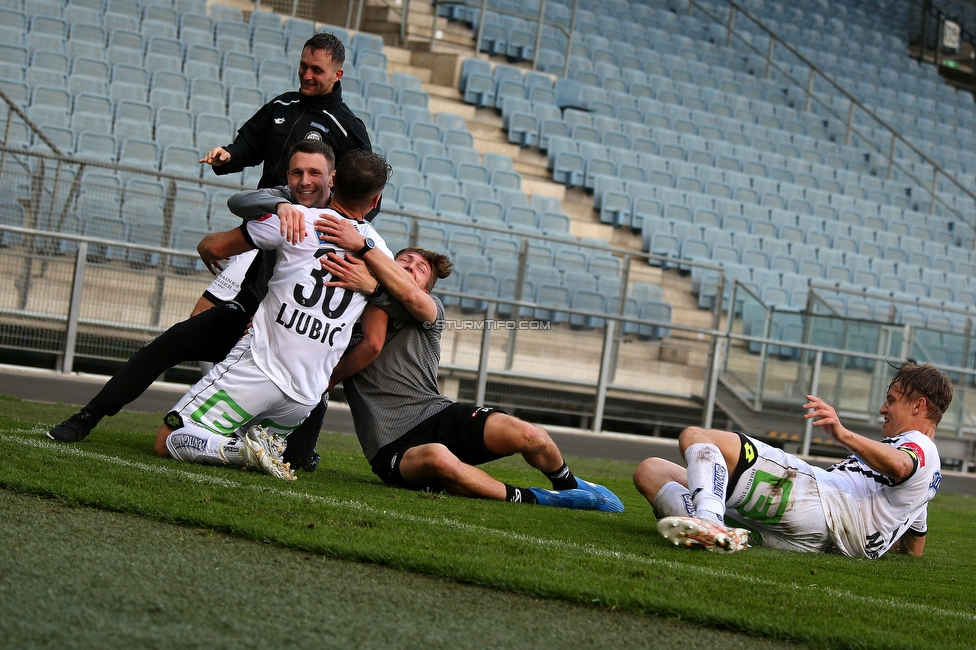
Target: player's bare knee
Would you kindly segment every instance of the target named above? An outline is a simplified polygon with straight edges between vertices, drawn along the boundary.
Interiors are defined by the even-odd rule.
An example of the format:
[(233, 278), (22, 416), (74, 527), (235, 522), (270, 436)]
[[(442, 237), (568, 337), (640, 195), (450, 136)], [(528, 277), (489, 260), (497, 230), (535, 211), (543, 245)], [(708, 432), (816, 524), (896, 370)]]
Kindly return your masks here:
[(665, 474), (665, 467), (663, 467), (663, 461), (659, 458), (654, 457), (643, 460), (636, 468), (633, 475), (633, 479), (636, 489), (646, 496), (651, 492), (656, 492), (657, 485), (662, 482), (662, 479)]
[(554, 444), (546, 431), (540, 427), (524, 421), (518, 420), (520, 424), (518, 429), (521, 442), (521, 447), (520, 451), (529, 453), (541, 451), (549, 446)]
[(635, 485), (640, 489), (641, 483), (646, 482), (648, 476), (653, 470), (654, 458), (647, 458), (638, 464), (633, 473), (633, 478)]
[(446, 446), (438, 444), (425, 445), (422, 453), (421, 462), (426, 471), (435, 474), (440, 477), (449, 478), (457, 474), (459, 470), (459, 461), (454, 454), (450, 452)]
[(693, 444), (710, 441), (708, 434), (709, 430), (700, 427), (692, 426), (684, 429), (679, 435), (679, 449), (683, 455), (687, 448)]

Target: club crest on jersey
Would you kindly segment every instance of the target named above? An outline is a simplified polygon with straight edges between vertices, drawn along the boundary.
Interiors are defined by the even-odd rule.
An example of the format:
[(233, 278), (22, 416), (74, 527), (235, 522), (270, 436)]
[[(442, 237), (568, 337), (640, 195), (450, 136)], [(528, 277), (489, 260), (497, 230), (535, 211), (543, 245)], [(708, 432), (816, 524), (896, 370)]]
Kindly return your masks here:
[(285, 122), (285, 118), (274, 118), (274, 123), (277, 125), (283, 124)]
[(311, 131), (305, 135), (305, 140), (321, 141), (323, 140), (322, 136), (319, 132), (315, 131)]

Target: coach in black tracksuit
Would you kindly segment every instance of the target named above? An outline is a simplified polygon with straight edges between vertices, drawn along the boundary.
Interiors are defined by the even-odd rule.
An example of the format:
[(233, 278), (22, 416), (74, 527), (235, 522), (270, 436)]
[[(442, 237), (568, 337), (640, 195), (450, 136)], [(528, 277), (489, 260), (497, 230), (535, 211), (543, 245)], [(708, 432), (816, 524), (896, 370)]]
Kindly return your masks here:
[[(308, 139), (322, 141), (330, 145), (338, 163), (344, 153), (356, 149), (372, 151), (365, 124), (342, 102), (340, 81), (345, 55), (344, 45), (334, 34), (318, 33), (305, 43), (299, 67), (300, 90), (281, 94), (264, 106), (241, 127), (233, 143), (210, 150), (200, 162), (210, 164), (217, 175), (239, 172), (246, 167), (265, 163), (258, 188), (287, 186), (288, 153), (296, 142)], [(65, 442), (82, 441), (104, 416), (112, 416), (140, 395), (166, 370), (182, 362), (198, 360), (216, 362), (223, 359), (243, 333), (258, 303), (248, 282), (260, 275), (253, 267), (248, 273), (237, 300), (214, 309), (205, 309), (213, 304), (204, 297), (191, 318), (175, 325), (135, 353), (119, 371), (81, 411), (50, 430), (47, 436)], [(314, 470), (318, 459), (314, 451), (326, 407), (321, 403), (289, 438), (284, 460), (304, 469)], [(274, 260), (259, 252), (254, 264), (274, 265)]]
[(345, 53), (343, 43), (332, 34), (316, 34), (305, 44), (299, 69), (300, 90), (284, 93), (266, 104), (241, 127), (233, 143), (210, 151), (200, 162), (211, 164), (217, 176), (243, 171), (245, 167), (265, 164), (258, 188), (265, 188), (285, 185), (289, 150), (296, 141), (307, 139), (319, 140), (331, 145), (338, 164), (346, 151), (357, 149), (371, 152), (371, 145), (365, 125), (342, 101), (340, 80)]

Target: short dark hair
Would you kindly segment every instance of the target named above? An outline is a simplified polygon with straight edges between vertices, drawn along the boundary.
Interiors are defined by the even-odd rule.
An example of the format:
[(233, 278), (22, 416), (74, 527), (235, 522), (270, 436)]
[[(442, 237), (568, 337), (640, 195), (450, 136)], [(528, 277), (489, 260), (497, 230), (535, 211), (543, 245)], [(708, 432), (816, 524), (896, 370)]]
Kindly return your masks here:
[(447, 277), (453, 272), (453, 264), (448, 256), (441, 254), (419, 247), (407, 247), (397, 252), (394, 257), (397, 258), (402, 254), (413, 253), (420, 255), (427, 261), (430, 266), (432, 273), (425, 290), (429, 292), (434, 288), (438, 279), (442, 279)]
[(908, 361), (897, 368), (889, 387), (897, 386), (902, 390), (904, 400), (912, 401), (921, 397), (926, 398), (927, 404), (926, 415), (930, 421), (937, 425), (952, 401), (953, 393), (952, 381), (946, 373), (941, 371), (931, 364), (917, 364), (912, 361)]
[(297, 142), (290, 148), (288, 157), (289, 167), (292, 158), (296, 153), (313, 154), (320, 154), (324, 156), (329, 163), (331, 168), (335, 169), (335, 156), (331, 146), (322, 141), (318, 140), (305, 139)]
[(381, 194), (387, 184), (392, 173), (392, 168), (383, 156), (376, 153), (354, 149), (346, 152), (337, 165), (333, 191), (335, 199), (340, 203), (352, 208), (362, 209), (369, 208), (376, 197)]
[(320, 50), (324, 50), (328, 52), (333, 62), (337, 63), (341, 67), (345, 59), (345, 47), (342, 41), (335, 34), (327, 32), (320, 32), (315, 34), (305, 42), (303, 49), (308, 49), (313, 53)]

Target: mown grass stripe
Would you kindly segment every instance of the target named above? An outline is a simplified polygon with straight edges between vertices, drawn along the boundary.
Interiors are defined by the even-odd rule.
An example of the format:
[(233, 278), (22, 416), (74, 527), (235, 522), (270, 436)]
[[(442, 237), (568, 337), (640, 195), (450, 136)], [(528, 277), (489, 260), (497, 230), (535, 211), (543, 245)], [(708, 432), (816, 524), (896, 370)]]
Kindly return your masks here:
[[(246, 489), (285, 498), (309, 501), (336, 508), (356, 511), (399, 521), (430, 526), (438, 526), (486, 536), (588, 555), (595, 558), (619, 560), (645, 566), (732, 580), (763, 587), (781, 588), (783, 583), (709, 567), (685, 564), (681, 562), (643, 557), (629, 553), (556, 539), (543, 538), (439, 517), (425, 517), (371, 506), (360, 502), (343, 500), (269, 486), (251, 484), (158, 464), (137, 462), (109, 455), (86, 451), (77, 447), (49, 441), (43, 438), (44, 432), (36, 427), (31, 429), (12, 429), (7, 431), (33, 436), (28, 438), (16, 435), (0, 434), (0, 441), (14, 443), (67, 455), (104, 462), (164, 476), (168, 476), (235, 490)], [(976, 622), (976, 614), (903, 601), (890, 597), (883, 598), (868, 596), (830, 588), (818, 588), (807, 585), (808, 589), (816, 588), (818, 593), (860, 604), (909, 611), (940, 618), (953, 618)]]

